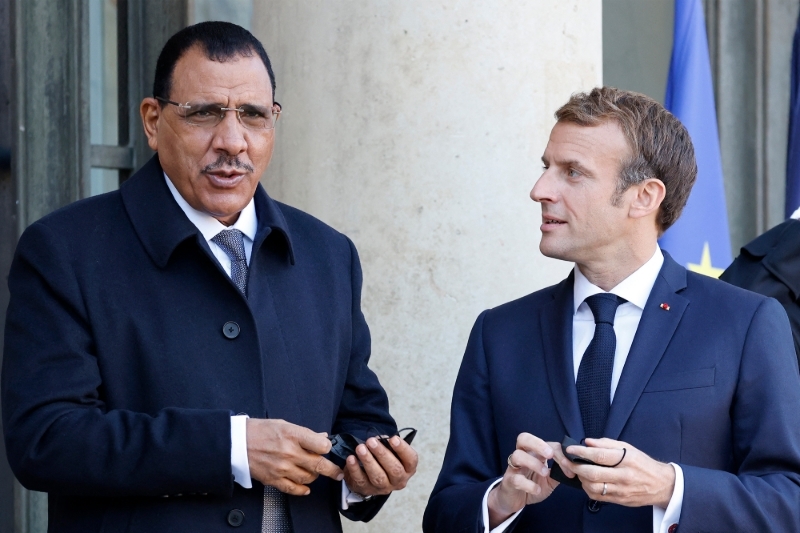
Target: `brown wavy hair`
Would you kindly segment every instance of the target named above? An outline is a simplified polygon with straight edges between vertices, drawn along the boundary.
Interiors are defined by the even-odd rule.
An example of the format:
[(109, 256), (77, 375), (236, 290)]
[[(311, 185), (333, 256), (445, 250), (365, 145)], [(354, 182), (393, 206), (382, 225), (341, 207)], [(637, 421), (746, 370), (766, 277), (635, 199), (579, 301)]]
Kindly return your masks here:
[(678, 119), (656, 101), (642, 94), (621, 90), (611, 87), (600, 87), (585, 93), (574, 94), (567, 103), (556, 111), (555, 116), (559, 122), (571, 122), (583, 126), (597, 126), (613, 120), (620, 126), (630, 148), (631, 156), (620, 163), (620, 173), (614, 203), (618, 202), (622, 194), (631, 186), (650, 178), (659, 179), (665, 186), (666, 194), (658, 213), (657, 222), (661, 234), (678, 219), (687, 201), (697, 174), (697, 167), (692, 143), (688, 132)]

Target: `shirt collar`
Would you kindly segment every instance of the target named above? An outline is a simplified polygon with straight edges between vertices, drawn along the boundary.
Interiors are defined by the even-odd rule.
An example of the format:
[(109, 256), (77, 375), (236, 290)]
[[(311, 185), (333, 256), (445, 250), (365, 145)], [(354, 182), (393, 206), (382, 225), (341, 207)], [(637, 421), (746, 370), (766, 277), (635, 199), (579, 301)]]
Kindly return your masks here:
[[(647, 300), (664, 262), (664, 257), (657, 244), (656, 249), (652, 257), (640, 267), (608, 292), (612, 293), (623, 298), (641, 309), (645, 307)], [(587, 279), (576, 265), (574, 269), (574, 302), (573, 313), (577, 313), (578, 309), (585, 299), (592, 295), (605, 292)]]
[(254, 202), (252, 198), (241, 212), (236, 222), (231, 226), (226, 226), (210, 215), (193, 208), (182, 196), (175, 187), (170, 178), (163, 172), (167, 185), (175, 200), (189, 219), (198, 229), (206, 240), (209, 241), (223, 230), (230, 229), (236, 229), (242, 232), (248, 238), (254, 242), (256, 234), (258, 222)]

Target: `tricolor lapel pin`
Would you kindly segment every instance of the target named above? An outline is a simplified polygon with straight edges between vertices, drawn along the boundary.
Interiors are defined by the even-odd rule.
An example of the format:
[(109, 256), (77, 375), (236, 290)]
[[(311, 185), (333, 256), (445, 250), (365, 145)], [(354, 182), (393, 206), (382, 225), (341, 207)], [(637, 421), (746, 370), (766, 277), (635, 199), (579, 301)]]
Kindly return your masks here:
[(670, 310), (670, 306), (666, 303), (661, 303), (660, 306), (660, 308), (666, 311), (668, 311)]

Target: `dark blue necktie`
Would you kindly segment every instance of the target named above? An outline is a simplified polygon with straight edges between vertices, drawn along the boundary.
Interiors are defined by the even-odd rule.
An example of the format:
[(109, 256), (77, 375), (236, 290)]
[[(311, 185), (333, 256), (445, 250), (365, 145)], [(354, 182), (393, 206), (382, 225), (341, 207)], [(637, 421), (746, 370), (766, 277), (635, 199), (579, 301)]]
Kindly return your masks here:
[(210, 240), (218, 245), (226, 254), (231, 259), (231, 272), (230, 276), (232, 281), (242, 293), (246, 295), (248, 270), (242, 232), (235, 229), (221, 231)]
[(594, 316), (596, 326), (594, 335), (580, 363), (576, 385), (580, 410), (586, 437), (602, 438), (610, 408), (610, 390), (616, 344), (616, 337), (613, 327), (616, 308), (627, 300), (610, 293), (600, 293), (589, 297), (585, 300)]

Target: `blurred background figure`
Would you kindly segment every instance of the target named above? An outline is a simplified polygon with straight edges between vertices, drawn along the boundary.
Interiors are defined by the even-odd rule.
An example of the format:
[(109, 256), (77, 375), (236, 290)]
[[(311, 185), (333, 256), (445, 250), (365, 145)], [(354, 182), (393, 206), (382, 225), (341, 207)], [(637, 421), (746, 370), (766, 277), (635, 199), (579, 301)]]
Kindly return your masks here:
[(720, 279), (755, 292), (775, 298), (783, 305), (788, 315), (792, 328), (797, 356), (800, 362), (800, 220), (800, 146), (800, 17), (798, 22), (794, 37), (792, 52), (789, 125), (786, 174), (786, 221), (772, 228), (743, 247), (740, 254), (722, 275)]

